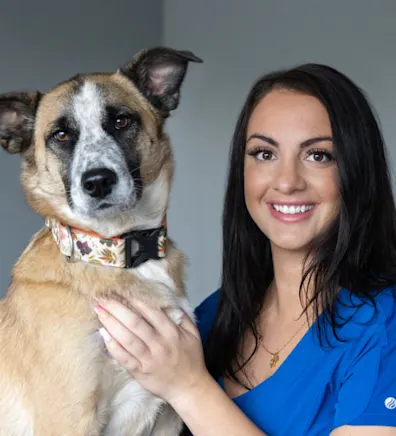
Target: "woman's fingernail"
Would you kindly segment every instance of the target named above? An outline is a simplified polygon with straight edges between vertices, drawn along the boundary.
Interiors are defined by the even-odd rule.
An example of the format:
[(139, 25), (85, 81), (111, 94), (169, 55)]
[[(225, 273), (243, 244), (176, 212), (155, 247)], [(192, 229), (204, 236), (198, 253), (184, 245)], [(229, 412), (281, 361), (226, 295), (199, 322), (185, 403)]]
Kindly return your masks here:
[(105, 328), (101, 327), (99, 330), (99, 332), (105, 341), (108, 342), (112, 339), (111, 336)]
[(94, 310), (96, 314), (100, 317), (102, 317), (102, 318), (106, 316), (106, 310), (100, 305), (98, 305), (94, 307)]

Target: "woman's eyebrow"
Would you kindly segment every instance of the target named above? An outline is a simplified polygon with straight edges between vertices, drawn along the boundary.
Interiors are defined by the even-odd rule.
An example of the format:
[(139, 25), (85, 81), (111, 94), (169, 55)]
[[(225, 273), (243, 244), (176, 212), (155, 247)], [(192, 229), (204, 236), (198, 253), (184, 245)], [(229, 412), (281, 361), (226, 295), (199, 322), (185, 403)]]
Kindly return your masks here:
[[(304, 148), (314, 144), (314, 143), (326, 141), (333, 141), (333, 138), (330, 136), (317, 136), (319, 137), (314, 137), (306, 140), (304, 141), (300, 144), (301, 148)], [(252, 139), (258, 139), (268, 143), (276, 147), (279, 147), (279, 143), (273, 139), (269, 137), (262, 134), (254, 133), (249, 136), (249, 137), (247, 141), (248, 142)]]

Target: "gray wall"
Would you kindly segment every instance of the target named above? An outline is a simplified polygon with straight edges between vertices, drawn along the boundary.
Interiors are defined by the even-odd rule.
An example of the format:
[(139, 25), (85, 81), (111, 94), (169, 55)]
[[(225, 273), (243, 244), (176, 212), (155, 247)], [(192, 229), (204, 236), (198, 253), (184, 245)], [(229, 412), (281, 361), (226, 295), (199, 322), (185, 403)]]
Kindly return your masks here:
[(221, 214), (229, 145), (236, 118), (249, 88), (256, 77), (271, 70), (310, 61), (329, 64), (347, 74), (366, 90), (379, 114), (392, 158), (396, 163), (396, 48), (396, 2), (392, 0), (242, 0), (164, 0), (164, 42), (169, 45), (192, 50), (206, 62), (202, 65), (193, 65), (184, 85), (181, 106), (169, 124), (175, 150), (177, 168), (169, 218), (171, 234), (190, 258), (189, 290), (193, 302), (197, 303), (218, 286), (221, 270)]
[[(32, 1), (24, 0), (9, 2), (2, 9), (0, 16), (0, 93), (22, 89), (39, 89), (43, 91), (78, 72), (99, 71), (113, 71), (140, 49), (159, 44), (162, 36), (162, 0), (126, 1), (115, 2), (90, 0), (71, 0), (62, 3), (45, 0)], [(43, 220), (35, 215), (25, 203), (19, 181), (19, 156), (10, 156), (0, 149), (0, 295), (4, 294), (8, 285), (12, 266), (34, 232), (43, 225)]]
[[(396, 161), (396, 88), (394, 82), (396, 75), (396, 3), (392, 0), (320, 0), (164, 0), (163, 4), (156, 0), (119, 2), (116, 7), (107, 2), (84, 1), (79, 6), (77, 0), (70, 0), (67, 7), (25, 0), (18, 3), (10, 3), (0, 17), (1, 82), (0, 92), (22, 88), (46, 88), (78, 71), (112, 69), (140, 48), (156, 44), (162, 39), (165, 44), (193, 51), (204, 59), (204, 64), (192, 64), (183, 87), (181, 105), (168, 123), (168, 131), (172, 137), (177, 164), (169, 214), (170, 234), (189, 257), (188, 283), (189, 293), (194, 305), (218, 286), (221, 269), (221, 215), (229, 145), (236, 118), (249, 88), (256, 77), (270, 70), (310, 61), (327, 63), (345, 72), (367, 91), (379, 114), (392, 157)], [(8, 283), (11, 267), (33, 233), (43, 224), (25, 205), (19, 185), (19, 159), (0, 152), (0, 289), (4, 292)]]

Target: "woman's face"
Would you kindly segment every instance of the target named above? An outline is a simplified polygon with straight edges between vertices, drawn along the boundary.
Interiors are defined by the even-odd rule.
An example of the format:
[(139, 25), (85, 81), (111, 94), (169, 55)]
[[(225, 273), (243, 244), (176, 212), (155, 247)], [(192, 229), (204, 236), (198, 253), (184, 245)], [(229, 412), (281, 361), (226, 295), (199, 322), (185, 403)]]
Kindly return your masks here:
[(244, 171), (246, 204), (251, 217), (271, 242), (272, 248), (278, 247), (283, 249), (306, 252), (315, 236), (321, 233), (337, 214), (339, 209), (339, 188), (337, 167), (333, 157), (333, 147), (331, 125), (326, 109), (317, 98), (300, 93), (286, 90), (274, 90), (267, 94), (256, 107), (249, 120), (247, 131)]

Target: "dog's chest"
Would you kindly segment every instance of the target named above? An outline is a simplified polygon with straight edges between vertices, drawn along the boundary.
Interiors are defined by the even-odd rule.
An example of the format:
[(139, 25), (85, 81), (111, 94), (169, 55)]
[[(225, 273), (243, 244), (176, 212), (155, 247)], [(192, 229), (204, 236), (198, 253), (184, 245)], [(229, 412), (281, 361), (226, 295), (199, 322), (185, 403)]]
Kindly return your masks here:
[[(144, 390), (123, 368), (108, 355), (108, 360), (103, 370), (102, 379), (102, 398), (98, 410), (102, 410), (107, 417), (104, 435), (129, 435), (132, 429), (139, 435), (141, 431), (150, 429), (153, 425), (159, 409), (163, 403), (161, 399)], [(155, 294), (155, 298), (158, 298), (167, 305), (166, 313), (175, 324), (179, 324), (185, 311), (193, 319), (193, 312), (185, 296), (179, 297), (176, 293), (176, 286), (174, 281), (167, 271), (165, 261), (149, 261), (130, 272), (135, 275), (141, 280), (149, 284)], [(99, 341), (101, 337), (95, 336), (93, 341)]]
[(193, 310), (185, 295), (181, 296), (177, 294), (176, 286), (175, 282), (169, 273), (167, 267), (166, 260), (154, 260), (146, 262), (130, 272), (142, 280), (150, 283), (155, 293), (155, 298), (158, 298), (164, 302), (166, 302), (169, 307), (166, 311), (171, 320), (179, 325), (184, 311), (191, 319), (194, 319), (194, 315)]
[(166, 266), (166, 260), (157, 261), (153, 260), (150, 260), (135, 268), (130, 271), (132, 275), (133, 274), (145, 281), (155, 284), (155, 283), (165, 287), (169, 291), (174, 295), (176, 288), (174, 281), (168, 272)]
[(159, 408), (163, 401), (145, 390), (116, 362), (109, 357), (109, 361), (102, 378), (103, 395), (98, 406), (98, 413), (104, 415), (106, 424), (103, 431), (103, 436), (128, 436), (131, 434), (141, 435), (143, 431), (148, 431), (152, 426), (156, 417)]

